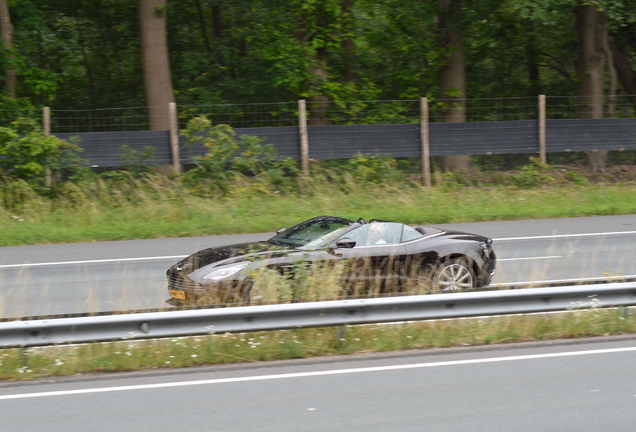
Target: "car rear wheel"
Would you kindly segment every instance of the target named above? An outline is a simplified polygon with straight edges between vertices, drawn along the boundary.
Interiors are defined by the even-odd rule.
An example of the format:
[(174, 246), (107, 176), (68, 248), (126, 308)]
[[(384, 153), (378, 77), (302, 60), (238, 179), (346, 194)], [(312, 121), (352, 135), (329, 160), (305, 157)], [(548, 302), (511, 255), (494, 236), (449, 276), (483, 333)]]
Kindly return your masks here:
[(474, 288), (476, 279), (474, 272), (469, 264), (463, 259), (452, 259), (441, 263), (433, 275), (432, 282), (432, 289), (435, 291), (462, 291)]

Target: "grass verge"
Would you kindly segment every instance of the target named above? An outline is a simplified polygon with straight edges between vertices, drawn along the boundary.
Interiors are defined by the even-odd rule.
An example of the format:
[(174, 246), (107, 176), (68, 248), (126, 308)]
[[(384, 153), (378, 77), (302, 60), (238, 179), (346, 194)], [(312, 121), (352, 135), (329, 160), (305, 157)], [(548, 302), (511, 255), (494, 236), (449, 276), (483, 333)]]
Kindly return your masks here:
[(62, 346), (32, 349), (7, 349), (0, 351), (0, 380), (28, 380), (55, 376), (185, 367), (200, 365), (264, 361), (334, 355), (353, 354), (429, 348), (495, 344), (636, 333), (636, 314), (626, 316), (618, 309), (591, 308), (567, 313), (433, 321), (388, 325), (350, 326), (344, 328), (340, 339), (335, 328), (323, 328), (236, 334), (211, 335), (194, 337), (128, 342), (99, 343), (74, 346)]
[(100, 189), (99, 195), (75, 189), (55, 201), (34, 195), (16, 208), (0, 207), (0, 246), (195, 236), (239, 233), (270, 232), (318, 215), (334, 215), (384, 219), (410, 224), (425, 224), (626, 214), (636, 213), (636, 188), (631, 184), (604, 184), (521, 189), (502, 186), (492, 187), (439, 187), (427, 189), (412, 183), (397, 186), (353, 183), (346, 187), (316, 182), (304, 186), (300, 192), (278, 193), (274, 190), (236, 189), (222, 196), (199, 196), (149, 177), (127, 190), (107, 188)]

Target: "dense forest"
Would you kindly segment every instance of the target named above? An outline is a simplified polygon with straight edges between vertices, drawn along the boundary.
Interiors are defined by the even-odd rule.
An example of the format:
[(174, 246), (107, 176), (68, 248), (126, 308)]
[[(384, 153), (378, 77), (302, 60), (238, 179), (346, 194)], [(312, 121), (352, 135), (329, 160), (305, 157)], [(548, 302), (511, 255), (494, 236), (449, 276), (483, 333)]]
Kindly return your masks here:
[(168, 102), (190, 105), (250, 103), (307, 100), (311, 111), (310, 125), (330, 124), (323, 108), (334, 101), (413, 99), (421, 97), (456, 100), (445, 109), (442, 121), (465, 122), (464, 99), (536, 96), (540, 94), (578, 97), (578, 118), (613, 117), (612, 98), (603, 95), (636, 95), (636, 0), (597, 0), (311, 0), (0, 0), (0, 27), (3, 45), (0, 62), (4, 71), (4, 89), (0, 101), (0, 109), (49, 107), (59, 110), (144, 106), (164, 108)]
[[(343, 100), (411, 99), (423, 96), (460, 95), (470, 98), (576, 94), (587, 80), (601, 74), (607, 95), (614, 69), (621, 83), (614, 91), (636, 94), (632, 59), (636, 48), (636, 1), (517, 0), (425, 0), (410, 2), (399, 0), (69, 0), (1, 0), (0, 7), (4, 50), (1, 61), (6, 73), (2, 107), (9, 108), (18, 104), (49, 105), (56, 109), (82, 109), (146, 105), (142, 53), (158, 49), (153, 41), (142, 43), (144, 34), (163, 31), (167, 37), (168, 66), (176, 100), (180, 104), (238, 103), (291, 101), (303, 98)], [(147, 23), (162, 18), (164, 26)], [(160, 70), (151, 70), (149, 75), (160, 75)]]

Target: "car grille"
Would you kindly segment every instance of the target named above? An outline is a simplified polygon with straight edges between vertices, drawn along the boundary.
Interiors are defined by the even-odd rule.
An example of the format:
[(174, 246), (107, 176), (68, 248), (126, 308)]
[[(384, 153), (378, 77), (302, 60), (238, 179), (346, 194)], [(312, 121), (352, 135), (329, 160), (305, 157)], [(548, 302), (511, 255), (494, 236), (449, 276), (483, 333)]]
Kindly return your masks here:
[(174, 290), (194, 292), (199, 292), (203, 291), (203, 286), (199, 283), (195, 282), (176, 274), (172, 274), (168, 276), (169, 288)]

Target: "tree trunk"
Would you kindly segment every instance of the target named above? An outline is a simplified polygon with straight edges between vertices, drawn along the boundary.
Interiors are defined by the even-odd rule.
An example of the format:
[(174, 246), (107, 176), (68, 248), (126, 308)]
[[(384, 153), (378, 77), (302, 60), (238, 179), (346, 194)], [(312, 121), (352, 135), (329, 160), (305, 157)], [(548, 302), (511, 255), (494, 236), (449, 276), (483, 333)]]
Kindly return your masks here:
[[(11, 54), (13, 49), (12, 44), (13, 28), (8, 7), (7, 0), (0, 0), (0, 36), (7, 54), (11, 59)], [(7, 69), (5, 72), (5, 88), (10, 98), (15, 99), (16, 97), (16, 71), (12, 69)]]
[(212, 52), (212, 51), (206, 27), (205, 17), (203, 9), (200, 0), (195, 0), (195, 2), (198, 14), (199, 24), (204, 42), (204, 45), (209, 56)]
[(150, 130), (169, 130), (168, 104), (174, 102), (174, 98), (169, 61), (166, 30), (166, 0), (139, 0), (139, 10), (141, 41), (141, 51), (143, 71), (143, 77), (147, 103), (149, 112)]
[[(442, 114), (442, 122), (465, 122), (466, 118), (464, 45), (460, 28), (461, 12), (461, 0), (439, 0), (439, 7), (441, 11), (439, 19), (439, 32), (437, 46), (447, 53), (446, 63), (441, 70), (441, 99), (445, 99), (446, 108)], [(470, 166), (468, 155), (455, 155), (451, 156), (442, 156), (442, 162), (443, 170), (449, 172), (469, 172)]]
[(540, 76), (538, 62), (538, 56), (534, 33), (534, 27), (532, 22), (529, 18), (524, 21), (524, 26), (526, 33), (527, 40), (526, 41), (526, 61), (529, 83), (529, 87), (530, 95), (537, 96), (540, 94), (540, 89), (539, 82)]
[[(354, 47), (355, 47), (353, 39), (347, 36), (342, 41), (342, 46), (344, 51), (345, 61), (345, 69), (344, 80), (351, 83), (355, 81), (355, 77), (356, 61)], [(353, 23), (354, 21), (352, 16), (353, 0), (342, 0), (341, 8), (343, 19), (343, 30), (348, 35), (353, 33)]]
[[(310, 113), (308, 121), (308, 125), (330, 125), (331, 121), (328, 116), (327, 111), (329, 104), (329, 99), (327, 95), (317, 94), (307, 98), (308, 102), (308, 112)], [(328, 64), (326, 48), (318, 49), (312, 65), (309, 70), (315, 78), (311, 85), (316, 92), (321, 87), (322, 83), (328, 81), (328, 73), (327, 68)]]
[[(605, 23), (606, 17), (603, 13), (599, 12), (594, 5), (588, 5), (580, 4), (577, 8), (578, 59), (577, 70), (579, 81), (576, 114), (579, 119), (603, 119), (603, 108), (605, 57), (603, 49), (603, 33), (607, 31)], [(592, 151), (587, 153), (589, 166), (592, 171), (604, 170), (608, 151)]]
[(616, 97), (617, 87), (617, 72), (613, 60), (613, 56), (610, 47), (609, 48), (610, 37), (608, 29), (608, 19), (604, 19), (604, 27), (602, 33), (602, 38), (601, 42), (604, 55), (605, 55), (607, 70), (609, 77), (608, 103), (607, 108), (607, 118), (615, 118), (615, 109), (617, 101)]
[(636, 111), (636, 72), (631, 67), (631, 65), (627, 56), (613, 41), (609, 41), (609, 46), (612, 53), (612, 56), (614, 67), (617, 73), (618, 78), (623, 88), (630, 98), (630, 100), (635, 111)]
[(222, 32), (223, 30), (221, 9), (220, 5), (212, 5), (213, 19), (213, 23), (214, 37), (218, 40), (222, 40)]

